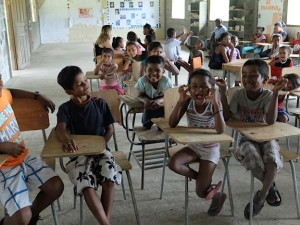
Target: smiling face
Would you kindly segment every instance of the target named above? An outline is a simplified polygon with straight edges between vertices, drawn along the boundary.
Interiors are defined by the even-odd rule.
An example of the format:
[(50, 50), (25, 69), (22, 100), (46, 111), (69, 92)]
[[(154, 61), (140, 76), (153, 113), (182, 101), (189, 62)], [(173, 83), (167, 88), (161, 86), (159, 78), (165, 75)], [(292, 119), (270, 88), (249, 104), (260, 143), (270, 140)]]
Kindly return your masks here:
[(191, 80), (189, 86), (188, 84), (189, 92), (191, 95), (191, 96), (197, 105), (202, 105), (207, 102), (206, 97), (209, 95), (211, 87), (212, 87), (207, 76), (195, 75)]
[(89, 94), (89, 84), (84, 74), (83, 73), (79, 73), (75, 78), (74, 81), (73, 86), (71, 90), (66, 90), (66, 92), (70, 95), (74, 95), (72, 96), (81, 98), (79, 97), (85, 96)]
[(164, 73), (164, 64), (150, 63), (146, 65), (145, 72), (146, 75), (151, 84), (156, 84), (162, 77)]
[(127, 47), (127, 53), (129, 57), (134, 58), (136, 57), (137, 53), (137, 47), (134, 45), (130, 45), (128, 46)]
[(259, 71), (256, 65), (247, 65), (242, 68), (242, 82), (244, 87), (246, 91), (255, 92), (260, 92), (261, 89), (264, 83), (266, 83), (267, 79), (263, 77), (262, 76), (259, 72)]

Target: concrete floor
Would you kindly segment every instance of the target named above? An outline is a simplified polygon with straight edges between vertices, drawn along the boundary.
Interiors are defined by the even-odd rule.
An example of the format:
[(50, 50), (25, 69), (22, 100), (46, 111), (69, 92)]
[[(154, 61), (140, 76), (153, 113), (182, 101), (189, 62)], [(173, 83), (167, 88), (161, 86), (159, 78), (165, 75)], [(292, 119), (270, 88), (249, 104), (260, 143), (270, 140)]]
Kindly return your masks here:
[[(91, 42), (85, 44), (55, 44), (43, 45), (32, 57), (30, 66), (24, 70), (14, 72), (14, 77), (4, 85), (7, 87), (24, 89), (33, 91), (37, 90), (48, 96), (55, 102), (57, 107), (69, 98), (56, 81), (57, 73), (66, 65), (77, 65), (84, 71), (93, 70), (94, 67)], [(159, 200), (161, 169), (146, 170), (145, 190), (140, 190), (140, 181), (141, 171), (135, 162), (131, 159), (133, 167), (131, 173), (142, 225), (184, 225), (184, 177), (175, 174), (167, 168), (163, 199)], [(225, 202), (223, 209), (218, 216), (211, 217), (206, 214), (210, 203), (196, 196), (194, 190), (195, 183), (190, 181), (189, 202), (190, 209), (189, 216), (191, 225), (207, 224), (216, 225), (235, 225), (248, 224), (243, 215), (244, 209), (249, 200), (250, 180), (250, 175), (235, 159), (231, 159), (229, 168), (231, 179), (235, 212), (235, 217), (230, 216), (229, 200)], [(254, 219), (253, 224), (265, 225), (300, 224), (300, 221), (296, 219), (296, 214), (290, 167), (286, 163), (284, 168), (279, 172), (276, 182), (283, 200), (282, 205), (278, 207), (271, 207), (266, 204), (261, 213)], [(74, 211), (72, 207), (73, 201), (73, 189), (66, 174), (64, 174), (57, 163), (56, 170), (65, 183), (65, 190), (60, 200), (62, 209), (58, 214), (58, 218), (61, 225), (79, 225), (79, 203)], [(116, 193), (111, 224), (134, 225), (136, 222), (126, 179), (125, 186), (127, 190), (127, 200), (123, 201), (121, 186), (116, 187)], [(32, 154), (39, 155), (43, 145), (42, 137), (40, 132), (25, 132), (24, 137), (31, 150)], [(116, 126), (118, 142), (122, 151), (128, 153), (129, 145), (123, 127)], [(50, 208), (41, 213), (43, 220), (38, 223), (39, 225), (54, 224)], [(213, 178), (214, 183), (222, 179), (224, 171), (223, 164), (219, 163)], [(85, 204), (85, 224), (98, 224)], [(51, 124), (47, 133), (56, 125), (56, 113), (50, 115)], [(184, 71), (180, 74), (179, 84), (186, 83), (187, 75)], [(256, 181), (255, 190), (259, 189), (262, 185)], [(295, 163), (298, 175), (300, 171), (299, 163)], [(183, 51), (183, 57), (187, 60), (187, 52)], [(294, 148), (296, 139), (291, 139)], [(291, 105), (296, 103), (292, 100)], [(37, 193), (33, 192), (33, 196)]]

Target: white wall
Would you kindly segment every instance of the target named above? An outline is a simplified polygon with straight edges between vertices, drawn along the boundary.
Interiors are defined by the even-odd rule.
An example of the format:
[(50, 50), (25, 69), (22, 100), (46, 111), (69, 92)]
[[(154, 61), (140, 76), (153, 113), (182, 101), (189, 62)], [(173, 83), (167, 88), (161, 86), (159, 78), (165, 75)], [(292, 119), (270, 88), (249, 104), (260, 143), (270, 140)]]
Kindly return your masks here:
[[(40, 1), (39, 10), (40, 21), (41, 39), (41, 43), (54, 43), (73, 42), (77, 41), (82, 42), (89, 41), (89, 39), (95, 40), (100, 31), (102, 24), (102, 9), (100, 0), (91, 0), (87, 1), (79, 0), (75, 0), (69, 1), (70, 5), (69, 10), (67, 4), (68, 1), (52, 0)], [(93, 18), (79, 18), (79, 8), (93, 8)], [(77, 36), (84, 35), (88, 37), (84, 40), (79, 40)]]

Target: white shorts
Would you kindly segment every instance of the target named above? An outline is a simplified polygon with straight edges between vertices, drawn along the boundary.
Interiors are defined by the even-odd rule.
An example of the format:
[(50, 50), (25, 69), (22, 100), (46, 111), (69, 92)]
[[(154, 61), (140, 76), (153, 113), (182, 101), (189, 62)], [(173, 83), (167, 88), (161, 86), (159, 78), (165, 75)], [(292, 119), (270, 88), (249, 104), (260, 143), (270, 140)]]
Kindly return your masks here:
[(0, 169), (0, 199), (2, 203), (6, 209), (10, 217), (16, 212), (24, 207), (31, 206), (32, 204), (29, 198), (29, 190), (33, 190), (38, 188), (51, 178), (58, 175), (44, 162), (42, 160), (31, 155), (28, 155), (25, 159), (23, 163), (15, 167), (6, 169)]
[(220, 157), (220, 145), (218, 144), (203, 145), (201, 144), (189, 144), (188, 147), (194, 151), (199, 157), (201, 160), (205, 160), (210, 161), (217, 165), (219, 161)]

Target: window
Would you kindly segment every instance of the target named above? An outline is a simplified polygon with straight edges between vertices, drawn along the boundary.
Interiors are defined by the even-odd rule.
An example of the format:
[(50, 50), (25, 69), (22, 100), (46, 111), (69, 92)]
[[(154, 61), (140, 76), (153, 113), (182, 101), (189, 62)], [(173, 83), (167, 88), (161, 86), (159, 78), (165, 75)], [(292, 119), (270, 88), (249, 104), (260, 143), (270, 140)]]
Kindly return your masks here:
[(172, 0), (172, 19), (185, 19), (185, 0)]
[(218, 18), (220, 18), (224, 21), (228, 21), (229, 19), (229, 0), (210, 0), (210, 9), (209, 20), (213, 21)]
[(299, 16), (298, 17), (299, 13), (299, 9), (298, 4), (299, 6), (299, 1), (297, 0), (290, 0), (288, 1), (287, 18), (287, 25), (300, 25)]

